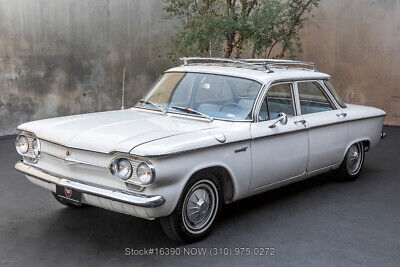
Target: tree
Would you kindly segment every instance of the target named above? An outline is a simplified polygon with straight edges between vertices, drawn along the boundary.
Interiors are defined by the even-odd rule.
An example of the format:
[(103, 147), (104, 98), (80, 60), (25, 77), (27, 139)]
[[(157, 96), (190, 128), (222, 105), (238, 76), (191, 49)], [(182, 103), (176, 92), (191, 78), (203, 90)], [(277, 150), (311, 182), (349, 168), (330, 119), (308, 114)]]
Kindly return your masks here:
[(178, 19), (178, 33), (172, 37), (169, 55), (172, 59), (182, 55), (193, 55), (206, 56), (212, 53), (222, 55), (227, 58), (241, 58), (243, 51), (251, 51), (252, 56), (280, 58), (287, 56), (294, 58), (296, 50), (301, 52), (301, 44), (298, 34), (313, 7), (318, 7), (320, 0), (163, 0), (165, 10), (169, 19)]

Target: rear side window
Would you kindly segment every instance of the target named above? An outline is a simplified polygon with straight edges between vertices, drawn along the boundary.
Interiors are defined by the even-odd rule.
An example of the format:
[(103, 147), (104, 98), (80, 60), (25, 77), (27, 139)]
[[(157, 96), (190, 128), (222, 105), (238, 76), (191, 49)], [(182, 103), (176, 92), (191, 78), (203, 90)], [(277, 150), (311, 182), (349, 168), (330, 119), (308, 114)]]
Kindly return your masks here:
[(316, 82), (298, 82), (298, 89), (300, 102), (301, 112), (302, 115), (320, 112), (332, 110), (334, 109), (333, 105), (330, 102), (320, 85)]
[(346, 105), (345, 104), (340, 97), (332, 85), (327, 79), (325, 82), (325, 84), (326, 86), (332, 95), (335, 99), (338, 104), (341, 108), (346, 108)]

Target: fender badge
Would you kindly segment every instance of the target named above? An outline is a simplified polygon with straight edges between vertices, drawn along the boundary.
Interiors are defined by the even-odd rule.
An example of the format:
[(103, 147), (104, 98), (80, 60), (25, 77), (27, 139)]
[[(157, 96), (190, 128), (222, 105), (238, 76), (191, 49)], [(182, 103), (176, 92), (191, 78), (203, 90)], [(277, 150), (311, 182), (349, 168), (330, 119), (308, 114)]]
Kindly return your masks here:
[(245, 147), (238, 149), (234, 150), (235, 153), (244, 152), (247, 150), (247, 147)]

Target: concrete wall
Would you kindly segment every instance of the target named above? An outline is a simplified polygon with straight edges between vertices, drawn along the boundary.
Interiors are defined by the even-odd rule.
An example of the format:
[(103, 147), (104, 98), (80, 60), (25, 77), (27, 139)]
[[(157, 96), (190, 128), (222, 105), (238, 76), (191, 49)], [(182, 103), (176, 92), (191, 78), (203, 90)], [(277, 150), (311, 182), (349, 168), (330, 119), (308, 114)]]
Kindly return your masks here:
[[(172, 64), (166, 59), (158, 57), (159, 52), (153, 49), (166, 43), (174, 30), (173, 23), (163, 20), (161, 0), (1, 0), (0, 5), (0, 135), (16, 133), (15, 128), (21, 122), (56, 116), (115, 109), (120, 107), (122, 68), (126, 66), (126, 107), (135, 102), (147, 89), (160, 73)], [(332, 81), (345, 101), (376, 106), (389, 112), (385, 123), (400, 125), (400, 92), (398, 84), (400, 67), (400, 1), (392, 0), (321, 0), (321, 6), (315, 13), (315, 17), (307, 23), (301, 35), (305, 51), (300, 58), (316, 62), (319, 70), (332, 74)]]
[(400, 0), (321, 0), (321, 7), (314, 12), (314, 18), (307, 22), (301, 34), (304, 48), (304, 53), (299, 58), (316, 62), (318, 69), (332, 75), (332, 82), (338, 92), (346, 102), (369, 105), (381, 108), (388, 113), (384, 123), (392, 125), (400, 125)]
[(1, 0), (0, 5), (0, 136), (15, 133), (17, 125), (26, 121), (63, 115), (100, 111), (121, 108), (122, 69), (126, 66), (126, 106), (132, 105), (148, 88), (161, 72), (170, 66), (169, 60), (158, 58), (159, 52), (153, 49), (167, 42), (173, 30), (173, 25), (163, 19), (161, 1), (155, 0), (138, 0), (134, 1), (120, 0)]

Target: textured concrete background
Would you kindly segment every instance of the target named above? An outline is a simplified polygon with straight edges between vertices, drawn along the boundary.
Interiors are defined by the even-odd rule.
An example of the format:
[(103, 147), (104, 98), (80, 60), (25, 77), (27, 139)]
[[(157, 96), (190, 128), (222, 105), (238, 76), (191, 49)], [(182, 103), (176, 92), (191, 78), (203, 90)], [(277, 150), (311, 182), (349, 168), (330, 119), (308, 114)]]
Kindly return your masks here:
[(126, 106), (132, 105), (139, 96), (143, 94), (160, 73), (170, 66), (169, 60), (158, 58), (159, 52), (153, 49), (168, 41), (174, 26), (163, 18), (160, 0), (142, 1), (112, 0), (60, 0), (56, 1), (48, 0), (33, 1), (29, 0), (2, 0), (0, 6), (0, 135), (16, 133), (16, 125), (26, 121), (63, 115), (100, 111), (121, 108), (122, 69), (126, 66)]
[[(158, 58), (159, 52), (153, 48), (164, 45), (174, 31), (174, 24), (163, 19), (161, 0), (107, 0), (54, 0), (1, 0), (0, 5), (0, 135), (13, 134), (17, 125), (26, 121), (57, 116), (115, 109), (119, 108), (122, 82), (122, 68), (126, 67), (127, 106), (134, 103), (147, 89), (160, 73), (171, 65), (167, 58)], [(398, 85), (400, 66), (400, 2), (395, 0), (321, 0), (321, 6), (315, 13), (315, 17), (307, 23), (302, 33), (304, 52), (300, 59), (315, 61), (320, 70), (333, 74), (333, 83), (346, 102), (365, 104), (382, 108), (388, 112), (385, 124), (400, 125), (400, 91)]]
[(329, 73), (332, 77), (332, 82), (338, 92), (346, 102), (369, 105), (384, 109), (388, 114), (384, 123), (391, 125), (400, 125), (400, 0), (321, 0), (321, 7), (314, 12), (315, 17), (307, 22), (302, 32), (302, 40), (305, 52), (299, 58), (316, 62), (318, 70)]

